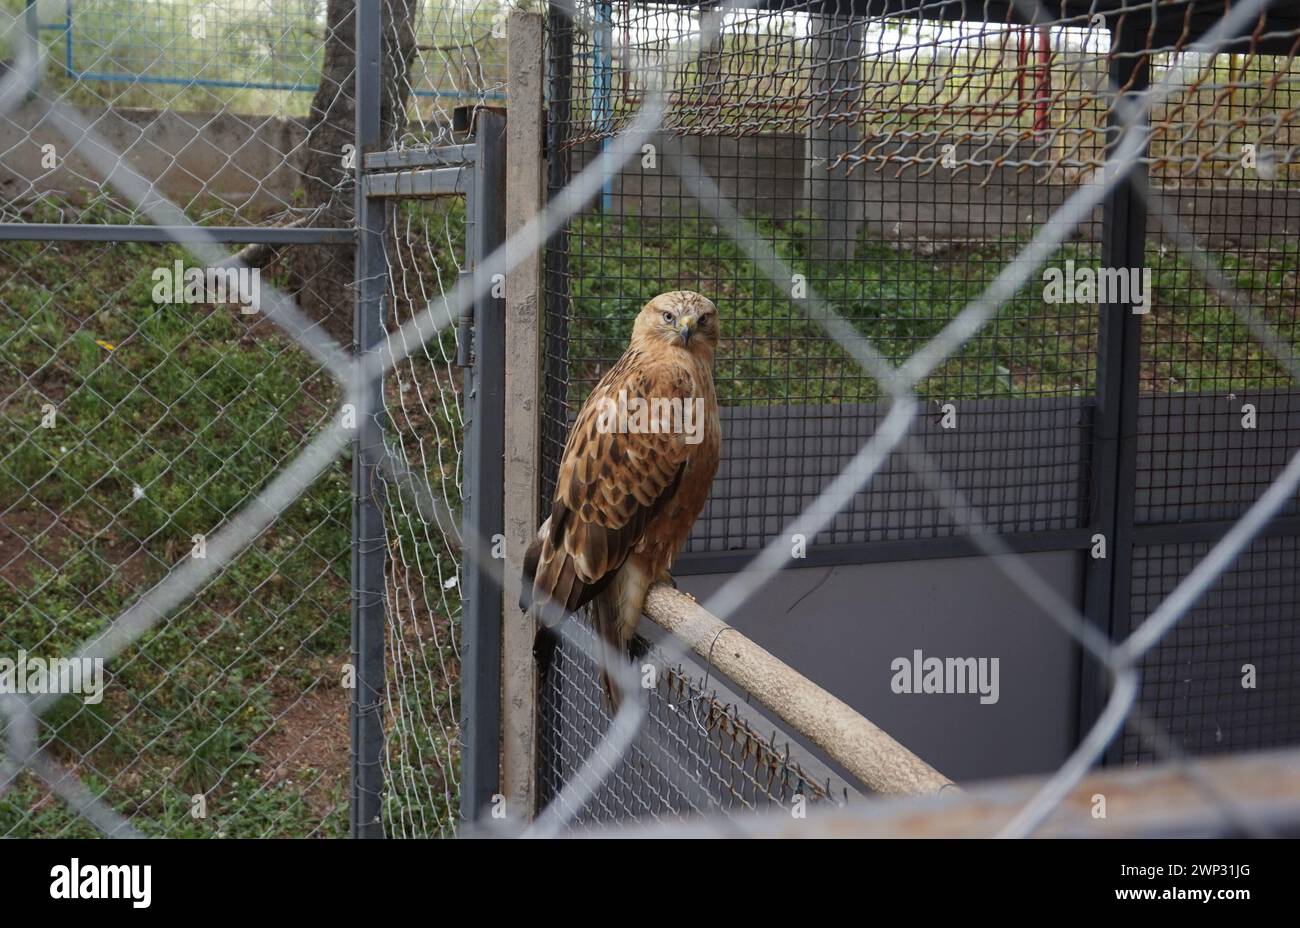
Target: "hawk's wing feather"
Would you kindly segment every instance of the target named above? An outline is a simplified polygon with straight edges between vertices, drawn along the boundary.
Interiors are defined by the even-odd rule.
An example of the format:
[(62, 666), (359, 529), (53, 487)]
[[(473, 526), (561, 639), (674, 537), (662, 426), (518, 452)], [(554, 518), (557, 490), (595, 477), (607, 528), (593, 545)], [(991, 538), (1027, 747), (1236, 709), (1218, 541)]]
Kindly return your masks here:
[(521, 605), (526, 610), (532, 602), (551, 602), (567, 613), (579, 609), (601, 591), (641, 541), (648, 523), (670, 501), (680, 486), (690, 448), (681, 432), (618, 431), (618, 423), (601, 422), (603, 399), (618, 403), (622, 393), (628, 401), (691, 397), (693, 383), (685, 370), (642, 363), (644, 359), (630, 350), (602, 379), (577, 415), (562, 457), (553, 507), (546, 533), (537, 539), (525, 557), (525, 576), (533, 582), (522, 590)]

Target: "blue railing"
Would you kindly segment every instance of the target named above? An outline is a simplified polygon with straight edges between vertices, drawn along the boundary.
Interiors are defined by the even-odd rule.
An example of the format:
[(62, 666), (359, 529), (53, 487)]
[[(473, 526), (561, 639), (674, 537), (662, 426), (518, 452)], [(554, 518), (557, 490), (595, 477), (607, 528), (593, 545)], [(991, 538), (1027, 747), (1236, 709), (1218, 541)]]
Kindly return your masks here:
[[(322, 40), (306, 27), (315, 26), (323, 33), (325, 24), (319, 19), (280, 17), (278, 23), (268, 20), (269, 4), (258, 2), (231, 2), (191, 7), (188, 3), (153, 0), (111, 0), (74, 11), (74, 0), (66, 0), (63, 21), (36, 23), (39, 31), (62, 33), (62, 69), (73, 80), (314, 93), (319, 84), (303, 77), (319, 72)], [(250, 52), (249, 45), (235, 46), (223, 60), (220, 53), (193, 55), (195, 43), (220, 43), (233, 37), (218, 27), (251, 22), (255, 28), (270, 26), (259, 49), (243, 65), (249, 76), (233, 76), (241, 66), (236, 57)], [(422, 88), (412, 90), (416, 97), (458, 99), (504, 99), (505, 93)], [(219, 15), (210, 31), (207, 16), (214, 11)], [(35, 0), (27, 0), (30, 14), (35, 10)], [(268, 78), (255, 75), (269, 71), (276, 75)], [(118, 66), (103, 67), (106, 58)]]

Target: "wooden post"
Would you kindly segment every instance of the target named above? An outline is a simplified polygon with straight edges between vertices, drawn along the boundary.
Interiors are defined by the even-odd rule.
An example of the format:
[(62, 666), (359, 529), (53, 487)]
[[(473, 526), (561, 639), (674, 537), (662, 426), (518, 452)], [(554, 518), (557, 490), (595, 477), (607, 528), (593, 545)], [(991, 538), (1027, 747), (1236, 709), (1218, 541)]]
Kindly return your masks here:
[(503, 619), (502, 780), (509, 821), (520, 826), (534, 815), (535, 724), (536, 682), (532, 652), (533, 626), (518, 608), (523, 555), (538, 527), (540, 395), (540, 323), (539, 252), (536, 248), (521, 254), (513, 243), (515, 235), (543, 208), (543, 34), (541, 14), (515, 11), (508, 18), (508, 88), (506, 220), (508, 272), (506, 285), (505, 456), (504, 488), (505, 566)]

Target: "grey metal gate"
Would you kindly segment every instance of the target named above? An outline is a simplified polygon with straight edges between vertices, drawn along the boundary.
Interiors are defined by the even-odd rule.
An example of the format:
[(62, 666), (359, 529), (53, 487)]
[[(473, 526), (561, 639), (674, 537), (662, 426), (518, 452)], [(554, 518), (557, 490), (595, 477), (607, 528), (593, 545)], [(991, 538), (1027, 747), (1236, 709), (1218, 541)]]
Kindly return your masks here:
[[(384, 352), (390, 272), (385, 246), (396, 201), (463, 197), (466, 205), (466, 266), (459, 287), (441, 297), (443, 314), (454, 317), (459, 367), (463, 370), (465, 472), (461, 503), (461, 605), (459, 748), (461, 771), (459, 804), (463, 821), (476, 819), (499, 791), (501, 616), (501, 561), (492, 551), (502, 532), (504, 384), (504, 236), (505, 116), (501, 110), (473, 107), (456, 110), (454, 130), (471, 138), (466, 143), (413, 150), (380, 150), (379, 121), (384, 70), (378, 53), (382, 22), (378, 6), (360, 9), (359, 57), (366, 79), (359, 90), (358, 150), (364, 160), (358, 192), (358, 341), (370, 355)], [(358, 837), (383, 837), (385, 722), (385, 557), (382, 494), (373, 491), (394, 475), (383, 473), (383, 429), (376, 415), (359, 431), (354, 452), (355, 552), (353, 620), (358, 676), (353, 718), (353, 829)], [(370, 385), (370, 401), (376, 410), (383, 405), (381, 376)]]

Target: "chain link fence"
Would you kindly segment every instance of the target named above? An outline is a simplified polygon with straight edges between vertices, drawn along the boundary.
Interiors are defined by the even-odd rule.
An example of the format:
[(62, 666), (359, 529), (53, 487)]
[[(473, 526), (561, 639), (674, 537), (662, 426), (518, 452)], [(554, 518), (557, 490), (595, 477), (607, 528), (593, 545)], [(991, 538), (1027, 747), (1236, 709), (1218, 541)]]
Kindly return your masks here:
[[(651, 293), (684, 285), (710, 293), (731, 317), (717, 377), (735, 447), (687, 554), (727, 553), (744, 566), (703, 605), (728, 620), (789, 560), (791, 534), (820, 547), (953, 538), (977, 547), (1086, 651), (1095, 702), (1077, 750), (1004, 831), (1029, 834), (1110, 745), (1125, 759), (1295, 742), (1293, 499), (1300, 472), (1285, 404), (1296, 377), (1294, 179), (1298, 23), (1254, 0), (1221, 10), (1170, 0), (1151, 29), (1151, 3), (962, 7), (966, 17), (931, 22), (923, 5), (895, 4), (886, 15), (835, 3), (755, 11), (733, 2), (703, 10), (595, 3), (549, 8), (550, 205), (519, 237), (526, 250), (544, 248), (543, 464), (553, 466), (568, 418), (620, 345), (626, 320)], [(486, 566), (458, 527), (465, 493), (461, 314), (491, 283), (472, 276), (461, 200), (401, 201), (383, 215), (382, 339), (360, 364), (351, 363), (352, 306), (373, 282), (354, 272), (358, 121), (378, 116), (377, 147), (423, 150), (457, 143), (455, 101), (491, 106), (502, 94), (503, 7), (386, 0), (379, 20), (349, 4), (9, 3), (0, 8), (1, 263), (0, 649), (18, 658), (103, 660), (102, 697), (3, 692), (0, 834), (333, 835), (347, 830), (348, 704), (359, 659), (342, 603), (359, 588), (349, 502), (378, 505), (383, 522), (384, 665), (383, 716), (381, 823), (389, 835), (453, 834), (459, 812), (461, 587)], [(747, 711), (699, 666), (665, 670), (649, 703), (604, 720), (578, 625), (542, 695), (538, 834), (612, 822), (851, 798), (858, 789)], [(1158, 278), (1149, 314), (1042, 300), (1041, 269), (1065, 262), (1151, 267)], [(1016, 553), (1018, 534), (1055, 531), (1086, 550), (1097, 529), (1113, 550), (1082, 609), (1044, 585)], [(378, 424), (377, 478), (349, 491), (341, 464), (361, 422)], [(925, 427), (948, 403), (1002, 445), (964, 447)], [(1246, 440), (1218, 429), (1218, 400), (1249, 396), (1261, 418)], [(1242, 703), (1232, 666), (1257, 662), (1267, 702)], [(1151, 218), (1134, 237), (1106, 238), (1118, 202)], [(668, 669), (684, 661), (681, 644), (665, 638), (654, 653)], [(1200, 524), (1196, 540), (1161, 535), (1177, 521)], [(1210, 666), (1189, 692), (1180, 673)], [(1091, 451), (1127, 447), (1105, 465)], [(1118, 737), (1129, 719), (1147, 738)], [(364, 391), (382, 377), (377, 407)]]
[[(349, 803), (349, 703), (356, 682), (348, 619), (352, 538), (347, 460), (329, 461), (326, 450), (343, 451), (359, 410), (347, 400), (351, 374), (343, 351), (353, 339), (357, 78), (354, 3), (199, 3), (140, 0), (20, 3), (0, 8), (0, 161), (1, 410), (6, 446), (0, 466), (0, 651), (5, 659), (6, 763), (0, 774), (0, 835), (328, 836), (347, 833)], [(458, 597), (454, 526), (429, 512), (406, 510), (399, 491), (389, 496), (393, 795), (419, 794), (413, 812), (394, 800), (393, 831), (450, 832), (456, 800), (454, 699)], [(496, 4), (385, 3), (391, 105), (383, 121), (388, 140), (449, 137), (454, 107), (504, 98), (504, 18)], [(388, 473), (406, 487), (431, 479), (447, 508), (459, 508), (459, 381), (436, 359), (455, 348), (454, 334), (390, 371), (385, 411), (394, 437)], [(390, 234), (394, 329), (453, 283), (465, 236), (463, 208), (396, 216)], [(32, 675), (74, 655), (84, 656), (86, 695), (55, 698)]]

